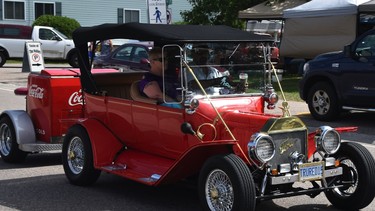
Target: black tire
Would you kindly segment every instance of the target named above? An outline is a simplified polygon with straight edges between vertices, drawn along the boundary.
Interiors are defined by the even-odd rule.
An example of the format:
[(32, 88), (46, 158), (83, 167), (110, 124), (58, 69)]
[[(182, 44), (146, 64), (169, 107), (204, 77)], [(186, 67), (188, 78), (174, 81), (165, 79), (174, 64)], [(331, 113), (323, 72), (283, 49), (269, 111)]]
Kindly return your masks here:
[(343, 175), (339, 177), (327, 179), (328, 184), (333, 183), (337, 185), (352, 183), (352, 185), (339, 188), (332, 189), (326, 192), (325, 195), (332, 204), (334, 206), (340, 209), (347, 210), (356, 210), (361, 209), (369, 205), (372, 201), (375, 195), (375, 163), (374, 159), (368, 150), (363, 146), (357, 143), (349, 142), (344, 142), (338, 152), (334, 155), (340, 162), (340, 166), (343, 167)]
[(331, 85), (326, 82), (316, 82), (311, 88), (308, 93), (307, 101), (309, 110), (311, 114), (316, 120), (323, 121), (331, 121), (337, 118), (340, 113), (340, 110), (338, 100), (336, 93), (334, 89)]
[(6, 54), (2, 51), (0, 51), (0, 67), (2, 67), (6, 62), (7, 58)]
[(255, 210), (256, 202), (256, 196), (255, 187), (251, 172), (245, 163), (237, 156), (233, 154), (227, 155), (220, 155), (209, 158), (205, 163), (200, 173), (198, 184), (199, 197), (205, 210), (246, 210), (250, 211)]
[(71, 50), (71, 54), (70, 52), (69, 55), (67, 59), (70, 66), (74, 67), (75, 68), (79, 68), (78, 57), (78, 51), (76, 49), (72, 49), (74, 50)]
[(69, 129), (64, 139), (62, 153), (62, 161), (65, 174), (71, 184), (82, 186), (86, 186), (91, 185), (96, 182), (100, 175), (101, 171), (94, 168), (93, 163), (93, 155), (90, 140), (87, 133), (85, 129), (80, 126), (76, 125)]
[(0, 153), (1, 157), (5, 162), (12, 163), (20, 163), (24, 161), (27, 155), (27, 152), (21, 151), (17, 142), (16, 137), (14, 125), (9, 117), (5, 115), (5, 116), (1, 117), (0, 122)]

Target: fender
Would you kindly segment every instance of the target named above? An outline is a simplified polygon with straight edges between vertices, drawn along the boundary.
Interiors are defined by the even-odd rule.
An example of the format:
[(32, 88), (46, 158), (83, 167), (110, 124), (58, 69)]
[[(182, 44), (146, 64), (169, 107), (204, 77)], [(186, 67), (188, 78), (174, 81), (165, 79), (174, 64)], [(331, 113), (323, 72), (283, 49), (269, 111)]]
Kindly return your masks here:
[(36, 138), (35, 129), (32, 121), (29, 115), (23, 110), (5, 110), (1, 115), (1, 116), (6, 115), (10, 118), (13, 124), (15, 131), (17, 143), (20, 145), (23, 144), (29, 144), (36, 143)]
[(93, 155), (94, 166), (97, 168), (101, 166), (107, 165), (111, 164), (115, 157), (117, 153), (126, 146), (116, 137), (113, 134), (109, 129), (109, 128), (104, 125), (96, 119), (85, 119), (82, 121), (78, 122), (78, 124), (85, 128), (89, 137), (92, 149)]
[(169, 169), (154, 185), (157, 186), (164, 184), (167, 184), (179, 181), (188, 175), (192, 175), (199, 172), (202, 167), (204, 163), (209, 157), (219, 154), (225, 154), (234, 153), (234, 146), (236, 146), (237, 141), (229, 140), (220, 140), (222, 141), (204, 142), (196, 145), (191, 148), (178, 160)]

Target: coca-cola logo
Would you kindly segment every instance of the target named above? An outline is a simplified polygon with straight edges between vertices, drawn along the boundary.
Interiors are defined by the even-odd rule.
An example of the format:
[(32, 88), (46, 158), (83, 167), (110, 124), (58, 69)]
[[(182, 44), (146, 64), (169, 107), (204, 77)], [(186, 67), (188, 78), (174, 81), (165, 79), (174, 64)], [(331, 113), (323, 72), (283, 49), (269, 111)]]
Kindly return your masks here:
[(83, 100), (82, 91), (80, 90), (76, 92), (73, 92), (69, 98), (68, 103), (70, 106), (74, 106), (81, 105), (83, 104)]
[(40, 87), (37, 86), (39, 85), (32, 84), (29, 89), (28, 91), (28, 95), (34, 98), (41, 99), (43, 99), (44, 93), (44, 88)]

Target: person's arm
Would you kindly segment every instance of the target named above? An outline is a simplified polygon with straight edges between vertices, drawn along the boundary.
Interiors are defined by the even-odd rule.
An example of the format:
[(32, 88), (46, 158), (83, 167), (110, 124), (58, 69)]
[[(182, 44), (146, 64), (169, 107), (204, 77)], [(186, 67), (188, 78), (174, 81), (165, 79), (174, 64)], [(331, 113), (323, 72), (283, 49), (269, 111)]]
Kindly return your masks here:
[(143, 91), (146, 95), (148, 97), (153, 99), (157, 99), (159, 100), (163, 99), (163, 94), (157, 82), (156, 81), (152, 81), (148, 83), (147, 83), (144, 88)]
[[(144, 87), (143, 91), (146, 95), (147, 97), (158, 100), (160, 102), (164, 102), (163, 97), (163, 93), (160, 88), (157, 82), (155, 81), (151, 81)], [(167, 102), (175, 102), (175, 100), (170, 97), (166, 95), (165, 97)]]

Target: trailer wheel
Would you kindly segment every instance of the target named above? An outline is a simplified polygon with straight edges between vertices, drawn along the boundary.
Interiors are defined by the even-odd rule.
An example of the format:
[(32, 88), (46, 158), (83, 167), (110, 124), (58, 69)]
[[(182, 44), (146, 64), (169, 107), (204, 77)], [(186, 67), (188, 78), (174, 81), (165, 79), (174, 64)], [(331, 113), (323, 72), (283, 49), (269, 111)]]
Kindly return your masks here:
[(64, 139), (62, 153), (62, 158), (63, 166), (65, 174), (68, 179), (70, 183), (80, 186), (87, 186), (92, 184), (96, 182), (100, 175), (101, 171), (94, 168), (93, 163), (93, 157), (91, 144), (87, 133), (85, 129), (80, 126), (76, 125), (69, 129)]
[(347, 210), (359, 210), (369, 205), (375, 197), (375, 163), (374, 159), (368, 150), (363, 146), (357, 143), (348, 142), (344, 142), (338, 152), (333, 156), (340, 161), (340, 165), (343, 169), (343, 175), (332, 178), (327, 178), (327, 183), (328, 183), (339, 187), (331, 189), (325, 193), (326, 197), (332, 204), (334, 206), (340, 209)]
[(199, 193), (199, 197), (203, 205), (205, 210), (255, 210), (256, 200), (256, 195), (254, 182), (250, 170), (242, 160), (237, 156), (233, 154), (227, 155), (220, 155), (209, 158), (205, 163), (199, 176), (199, 183), (198, 187)]
[(9, 117), (5, 115), (5, 116), (1, 117), (0, 122), (0, 153), (1, 157), (5, 162), (12, 163), (19, 163), (24, 161), (27, 155), (27, 152), (21, 151), (17, 142), (16, 137), (14, 125)]
[(2, 67), (5, 63), (7, 59), (6, 54), (4, 52), (0, 51), (0, 67)]

